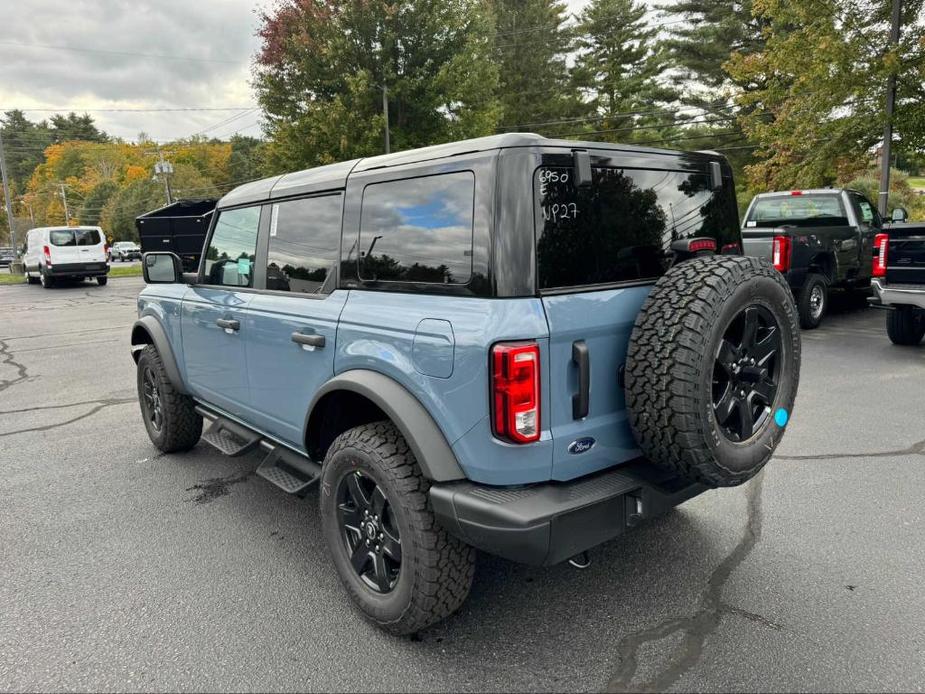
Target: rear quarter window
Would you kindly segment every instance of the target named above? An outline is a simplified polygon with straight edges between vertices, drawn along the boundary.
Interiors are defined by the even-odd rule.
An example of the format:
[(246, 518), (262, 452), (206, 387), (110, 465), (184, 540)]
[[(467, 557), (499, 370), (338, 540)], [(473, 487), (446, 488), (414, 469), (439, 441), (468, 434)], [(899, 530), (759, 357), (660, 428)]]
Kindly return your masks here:
[(540, 167), (534, 174), (537, 279), (540, 291), (595, 285), (654, 280), (668, 270), (672, 257), (668, 251), (672, 241), (698, 237), (713, 237), (720, 249), (738, 249), (738, 219), (730, 187), (714, 192), (709, 174), (679, 171), (596, 167), (592, 169), (592, 185), (580, 188), (574, 185), (572, 168), (563, 167)]

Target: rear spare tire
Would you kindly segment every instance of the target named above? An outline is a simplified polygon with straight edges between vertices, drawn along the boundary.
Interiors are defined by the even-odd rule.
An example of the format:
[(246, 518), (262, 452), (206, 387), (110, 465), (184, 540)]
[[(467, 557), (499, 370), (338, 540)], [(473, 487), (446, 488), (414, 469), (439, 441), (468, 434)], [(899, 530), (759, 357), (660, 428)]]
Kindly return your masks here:
[(626, 397), (632, 430), (643, 453), (657, 465), (709, 486), (734, 486), (749, 480), (767, 463), (780, 440), (795, 399), (798, 385), (801, 347), (796, 308), (787, 283), (768, 261), (752, 257), (720, 256), (695, 259), (675, 266), (656, 282), (637, 317), (630, 339), (626, 364)]

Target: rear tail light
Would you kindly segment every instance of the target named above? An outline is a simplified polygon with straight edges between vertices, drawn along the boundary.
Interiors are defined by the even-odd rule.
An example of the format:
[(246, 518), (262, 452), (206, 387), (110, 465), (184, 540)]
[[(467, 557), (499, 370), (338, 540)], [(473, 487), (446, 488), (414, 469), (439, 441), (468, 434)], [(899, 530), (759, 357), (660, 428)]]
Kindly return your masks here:
[(888, 234), (880, 233), (875, 236), (874, 243), (874, 251), (872, 273), (872, 277), (885, 277), (887, 269), (888, 255), (889, 238)]
[(50, 249), (48, 245), (43, 246), (43, 252), (46, 264), (47, 265), (52, 265)]
[(104, 245), (104, 253), (107, 258), (109, 257), (111, 248), (107, 245)]
[(791, 239), (786, 236), (774, 236), (772, 244), (772, 261), (774, 268), (780, 272), (785, 272), (790, 269), (791, 261)]
[(537, 441), (540, 437), (540, 379), (539, 348), (535, 342), (497, 343), (492, 349), (492, 373), (493, 431), (496, 436), (520, 444)]

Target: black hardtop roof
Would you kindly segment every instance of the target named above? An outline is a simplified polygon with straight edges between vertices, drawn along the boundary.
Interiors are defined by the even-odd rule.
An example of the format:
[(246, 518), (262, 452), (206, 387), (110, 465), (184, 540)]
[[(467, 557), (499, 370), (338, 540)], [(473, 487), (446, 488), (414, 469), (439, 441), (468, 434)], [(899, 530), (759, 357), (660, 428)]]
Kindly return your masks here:
[(695, 156), (702, 156), (706, 158), (721, 158), (721, 154), (714, 152), (685, 152), (621, 144), (547, 138), (533, 133), (506, 133), (346, 161), (267, 178), (243, 184), (232, 190), (218, 202), (217, 208), (267, 201), (277, 198), (344, 188), (351, 173), (391, 167), (469, 154), (519, 147), (558, 147), (574, 149), (605, 149), (635, 153)]

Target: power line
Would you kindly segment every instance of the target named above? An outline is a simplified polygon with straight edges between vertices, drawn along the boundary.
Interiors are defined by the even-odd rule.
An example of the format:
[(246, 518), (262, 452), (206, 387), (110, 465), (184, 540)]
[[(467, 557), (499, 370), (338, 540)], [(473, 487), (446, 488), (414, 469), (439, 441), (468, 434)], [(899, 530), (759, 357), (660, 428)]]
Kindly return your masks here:
[(178, 61), (201, 62), (242, 65), (243, 61), (236, 61), (228, 60), (159, 54), (141, 53), (137, 52), (69, 46), (0, 41), (0, 45), (24, 48), (32, 48), (106, 54), (122, 55)]

